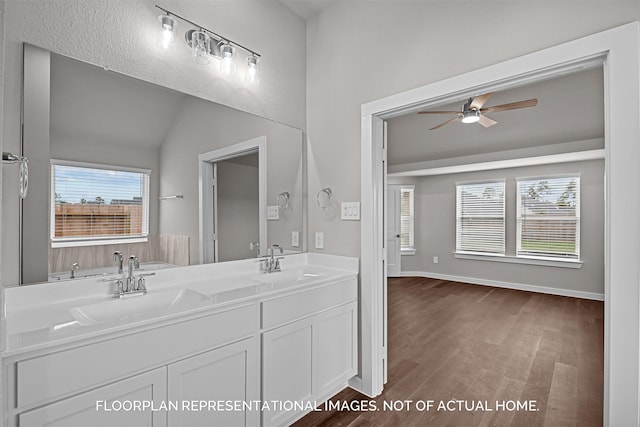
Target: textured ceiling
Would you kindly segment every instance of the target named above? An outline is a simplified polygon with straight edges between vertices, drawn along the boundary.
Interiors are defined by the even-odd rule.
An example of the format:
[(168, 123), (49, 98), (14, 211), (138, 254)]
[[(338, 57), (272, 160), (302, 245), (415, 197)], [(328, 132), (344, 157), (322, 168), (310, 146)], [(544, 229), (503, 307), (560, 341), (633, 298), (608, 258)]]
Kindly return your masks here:
[[(441, 115), (424, 115), (412, 114), (388, 120), (388, 160), (390, 165), (395, 165), (517, 149), (598, 138), (604, 135), (603, 69), (599, 67), (537, 83), (496, 92), (484, 106), (491, 106), (533, 98), (538, 98), (538, 105), (534, 107), (487, 114), (499, 123), (489, 128), (485, 128), (478, 124), (464, 124), (457, 122), (432, 131), (428, 129), (455, 116)], [(465, 100), (458, 102), (429, 108), (429, 110), (461, 110)]]

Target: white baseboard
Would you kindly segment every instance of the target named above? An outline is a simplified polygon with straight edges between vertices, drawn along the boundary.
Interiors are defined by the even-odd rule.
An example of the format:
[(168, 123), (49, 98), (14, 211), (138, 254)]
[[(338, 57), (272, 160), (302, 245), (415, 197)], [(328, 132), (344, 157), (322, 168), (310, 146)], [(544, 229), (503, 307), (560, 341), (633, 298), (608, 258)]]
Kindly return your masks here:
[(557, 295), (601, 301), (604, 301), (604, 294), (565, 289), (524, 284), (498, 281), (442, 274), (418, 271), (403, 271), (401, 276), (412, 277), (421, 277), (460, 282), (478, 285), (490, 286), (518, 290)]

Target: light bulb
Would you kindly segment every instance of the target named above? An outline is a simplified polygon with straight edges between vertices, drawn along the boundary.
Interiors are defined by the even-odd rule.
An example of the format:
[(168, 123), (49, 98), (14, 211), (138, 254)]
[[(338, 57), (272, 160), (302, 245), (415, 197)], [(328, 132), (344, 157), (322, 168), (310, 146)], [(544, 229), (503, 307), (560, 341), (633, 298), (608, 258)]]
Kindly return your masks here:
[(476, 110), (468, 110), (463, 112), (463, 118), (461, 119), (462, 123), (469, 124), (478, 122), (480, 119), (480, 113)]
[(228, 44), (223, 44), (220, 48), (221, 59), (220, 68), (221, 72), (225, 74), (230, 74), (233, 69), (233, 60), (234, 50), (232, 46)]
[(191, 36), (192, 58), (195, 64), (204, 65), (209, 64), (210, 60), (208, 53), (209, 49), (209, 37), (204, 31), (198, 30), (193, 32)]
[(176, 42), (176, 37), (177, 21), (172, 17), (168, 15), (159, 15), (158, 18), (160, 25), (159, 32), (157, 38), (157, 46), (165, 50), (174, 47)]
[(250, 55), (252, 56), (247, 57), (247, 69), (245, 77), (245, 80), (250, 83), (254, 83), (258, 81), (259, 73), (258, 74), (259, 69), (258, 64), (258, 57), (254, 55)]

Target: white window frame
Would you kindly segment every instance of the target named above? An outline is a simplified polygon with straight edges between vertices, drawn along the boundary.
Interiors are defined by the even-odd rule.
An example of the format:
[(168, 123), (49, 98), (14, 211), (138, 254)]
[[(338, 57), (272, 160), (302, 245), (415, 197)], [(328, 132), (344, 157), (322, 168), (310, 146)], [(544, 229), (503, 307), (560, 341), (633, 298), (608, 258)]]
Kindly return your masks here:
[[(151, 169), (136, 168), (121, 166), (64, 160), (54, 159), (50, 159), (50, 223), (49, 236), (52, 248), (76, 247), (148, 242), (149, 233), (150, 211), (150, 197)], [(143, 174), (145, 180), (143, 188), (142, 200), (143, 220), (143, 229), (141, 235), (137, 236), (125, 237), (121, 236), (115, 237), (90, 237), (54, 238), (55, 226), (55, 166), (70, 166), (91, 169), (99, 169), (113, 171), (138, 173)]]
[[(491, 180), (469, 181), (455, 183), (456, 189), (455, 193), (456, 197), (455, 203), (456, 203), (456, 254), (473, 254), (493, 256), (504, 256), (506, 252), (506, 179), (495, 179)], [(487, 185), (489, 184), (502, 184), (502, 210), (501, 214), (502, 222), (502, 250), (497, 252), (490, 250), (471, 250), (461, 249), (460, 222), (461, 214), (461, 202), (460, 197), (462, 189), (467, 186), (474, 186)]]
[[(570, 174), (561, 174), (545, 175), (529, 177), (516, 177), (516, 184), (516, 257), (525, 259), (570, 262), (581, 261), (580, 243), (581, 229), (581, 173), (572, 173)], [(526, 251), (522, 249), (522, 204), (520, 184), (523, 181), (530, 181), (534, 180), (543, 181), (548, 181), (556, 179), (565, 179), (567, 178), (576, 178), (577, 182), (576, 195), (576, 216), (567, 218), (576, 221), (575, 256), (545, 254), (537, 255), (534, 253)]]
[(406, 192), (410, 194), (410, 215), (407, 216), (409, 221), (409, 228), (408, 232), (409, 236), (409, 245), (404, 246), (403, 247), (401, 243), (401, 255), (415, 255), (416, 251), (415, 246), (415, 185), (402, 185), (400, 190), (401, 194), (400, 200), (401, 199), (400, 213), (401, 233), (402, 235), (402, 225), (403, 221), (402, 208), (402, 193)]

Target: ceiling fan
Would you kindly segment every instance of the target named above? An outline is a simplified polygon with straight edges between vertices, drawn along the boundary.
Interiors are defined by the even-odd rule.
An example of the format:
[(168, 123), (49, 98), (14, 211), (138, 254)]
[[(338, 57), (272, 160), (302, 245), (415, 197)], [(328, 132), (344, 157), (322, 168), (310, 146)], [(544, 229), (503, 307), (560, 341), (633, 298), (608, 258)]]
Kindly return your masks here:
[(484, 114), (487, 113), (496, 112), (537, 106), (537, 99), (531, 99), (505, 104), (489, 107), (482, 107), (493, 94), (493, 92), (470, 98), (464, 105), (462, 111), (422, 111), (417, 114), (456, 114), (456, 117), (439, 124), (428, 130), (435, 130), (459, 120), (463, 123), (478, 123), (486, 128), (498, 123)]

